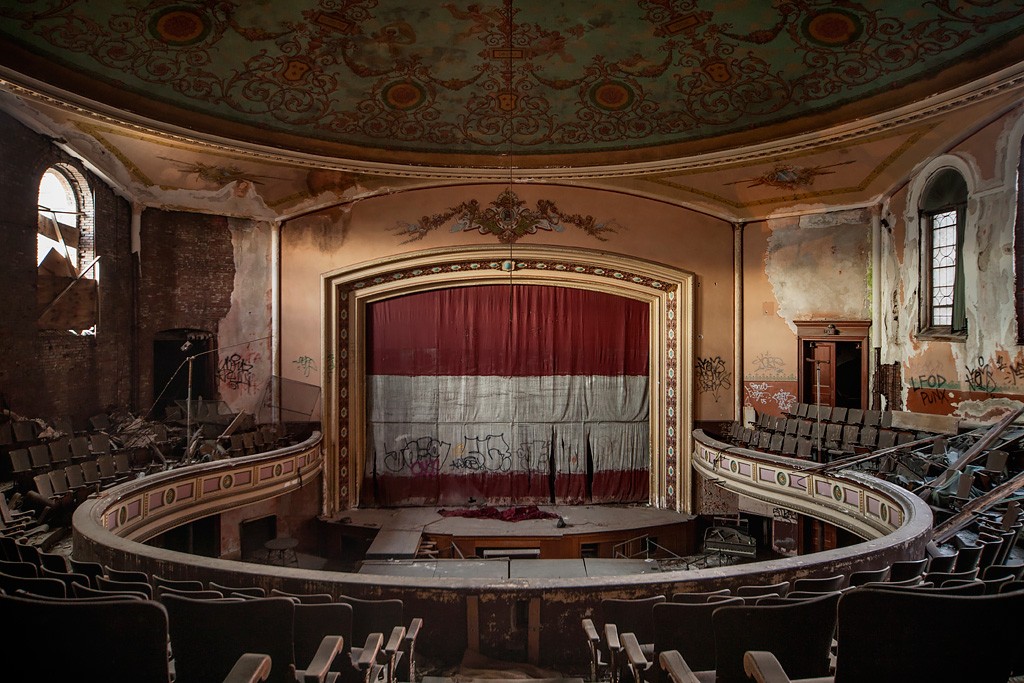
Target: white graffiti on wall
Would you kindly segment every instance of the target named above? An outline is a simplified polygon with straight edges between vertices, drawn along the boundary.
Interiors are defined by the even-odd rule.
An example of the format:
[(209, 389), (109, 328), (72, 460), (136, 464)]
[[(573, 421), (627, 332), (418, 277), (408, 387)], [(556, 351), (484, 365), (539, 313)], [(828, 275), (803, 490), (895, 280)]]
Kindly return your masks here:
[(747, 404), (753, 407), (775, 405), (781, 412), (789, 412), (797, 402), (797, 398), (792, 392), (780, 388), (774, 390), (769, 382), (752, 382), (745, 385), (745, 392)]

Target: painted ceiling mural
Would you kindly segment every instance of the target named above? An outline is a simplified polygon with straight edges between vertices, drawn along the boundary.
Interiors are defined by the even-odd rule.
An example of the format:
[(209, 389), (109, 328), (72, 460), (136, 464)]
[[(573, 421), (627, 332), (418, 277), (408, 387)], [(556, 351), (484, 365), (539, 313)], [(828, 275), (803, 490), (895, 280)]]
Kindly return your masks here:
[[(187, 120), (197, 130), (286, 147), (380, 161), (413, 161), (447, 155), (461, 165), (490, 164), (501, 154), (533, 155), (538, 165), (562, 155), (589, 156), (593, 163), (663, 158), (695, 142), (743, 133), (769, 136), (769, 127), (787, 125), (791, 134), (808, 115), (861, 106), (863, 116), (893, 106), (892, 99), (871, 109), (869, 102), (924, 83), (955, 65), (963, 81), (1006, 65), (1020, 56), (994, 57), (1024, 34), (1024, 0), (934, 0), (908, 3), (854, 2), (847, 0), (777, 0), (773, 2), (684, 0), (459, 1), (435, 4), (402, 0), (150, 0), (22, 0), (0, 4), (0, 62), (15, 71), (166, 123)], [(767, 184), (800, 184), (802, 170), (782, 169), (774, 176), (750, 180)]]

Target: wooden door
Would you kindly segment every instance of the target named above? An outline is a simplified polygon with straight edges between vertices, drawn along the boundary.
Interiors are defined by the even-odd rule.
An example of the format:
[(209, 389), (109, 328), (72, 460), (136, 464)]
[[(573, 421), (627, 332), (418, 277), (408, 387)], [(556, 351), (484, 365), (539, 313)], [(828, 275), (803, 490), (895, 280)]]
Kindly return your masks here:
[(835, 385), (835, 343), (828, 341), (807, 341), (804, 345), (803, 359), (805, 364), (804, 372), (803, 401), (809, 403), (816, 403), (829, 406), (834, 405)]

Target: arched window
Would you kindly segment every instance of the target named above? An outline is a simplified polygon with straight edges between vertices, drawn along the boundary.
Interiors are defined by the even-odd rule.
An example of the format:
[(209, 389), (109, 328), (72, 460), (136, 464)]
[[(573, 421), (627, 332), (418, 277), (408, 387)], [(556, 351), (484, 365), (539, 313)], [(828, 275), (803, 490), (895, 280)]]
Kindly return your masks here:
[(67, 330), (77, 334), (94, 334), (97, 314), (97, 281), (99, 277), (99, 267), (95, 255), (92, 201), (84, 176), (72, 167), (65, 164), (57, 164), (47, 169), (41, 177), (38, 195), (37, 259), (39, 299), (39, 324), (40, 328)]
[(968, 195), (967, 183), (959, 172), (950, 168), (944, 168), (935, 173), (929, 181), (919, 204), (922, 234), (922, 275), (921, 330), (929, 333), (963, 335), (968, 331), (964, 297), (963, 251)]

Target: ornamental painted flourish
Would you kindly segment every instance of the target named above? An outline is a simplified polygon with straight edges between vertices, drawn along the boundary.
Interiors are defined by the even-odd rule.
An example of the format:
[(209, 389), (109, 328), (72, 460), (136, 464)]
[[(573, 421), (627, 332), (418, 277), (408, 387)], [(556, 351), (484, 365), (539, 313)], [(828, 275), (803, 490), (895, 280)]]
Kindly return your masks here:
[(565, 214), (550, 200), (538, 200), (536, 210), (531, 210), (513, 191), (506, 189), (485, 209), (475, 200), (467, 201), (438, 214), (421, 217), (417, 223), (400, 223), (395, 233), (407, 238), (402, 243), (417, 241), (453, 220), (452, 233), (477, 231), (482, 235), (493, 235), (502, 243), (511, 244), (528, 235), (535, 234), (539, 231), (562, 232), (566, 224), (576, 227), (599, 240), (606, 241), (606, 234), (616, 232), (623, 227), (613, 220), (599, 222), (591, 215)]
[(292, 145), (351, 145), (377, 150), (381, 159), (394, 160), (388, 152), (460, 155), (460, 162), (487, 160), (509, 144), (534, 156), (584, 152), (609, 162), (609, 155), (752, 131), (853, 104), (875, 111), (892, 108), (899, 91), (941, 74), (953, 81), (978, 77), (988, 56), (1003, 66), (1018, 59), (1012, 46), (1024, 27), (1024, 0), (933, 0), (910, 3), (865, 3), (831, 0), (725, 3), (690, 0), (593, 0), (583, 3), (548, 3), (517, 0), (414, 2), (407, 0), (188, 0), (9, 0), (0, 4), (0, 65), (70, 92), (104, 92), (105, 101), (167, 123), (205, 125), (259, 142), (279, 140)]

